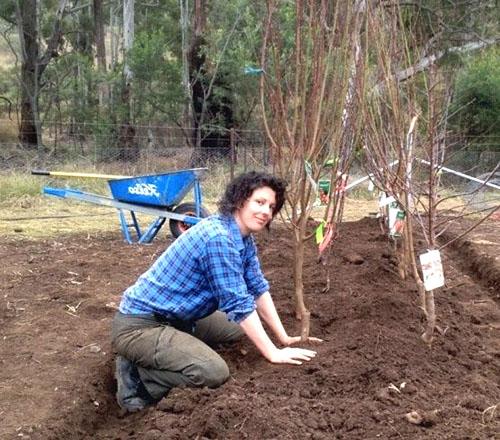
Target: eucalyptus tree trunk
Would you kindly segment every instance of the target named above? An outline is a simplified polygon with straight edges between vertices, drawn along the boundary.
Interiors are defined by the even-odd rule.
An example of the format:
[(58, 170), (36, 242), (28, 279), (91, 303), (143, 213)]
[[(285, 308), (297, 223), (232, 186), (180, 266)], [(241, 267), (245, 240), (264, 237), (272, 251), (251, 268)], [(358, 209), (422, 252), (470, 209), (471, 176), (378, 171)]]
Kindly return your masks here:
[(182, 84), (184, 92), (183, 126), (187, 127), (191, 124), (192, 116), (191, 106), (192, 92), (190, 80), (188, 54), (189, 56), (189, 38), (188, 34), (189, 30), (189, 0), (179, 0), (180, 12), (181, 43), (182, 57)]
[(104, 26), (102, 0), (93, 0), (94, 35), (94, 40), (96, 51), (96, 58), (98, 71), (101, 76), (98, 87), (98, 93), (99, 107), (102, 108), (107, 101), (108, 89), (106, 83), (102, 80), (107, 70), (106, 63), (105, 33)]
[(39, 127), (38, 106), (38, 60), (39, 56), (38, 31), (36, 0), (22, 0), (17, 3), (17, 11), (18, 27), (20, 36), (22, 64), (21, 67), (21, 118), (19, 132), (19, 140), (25, 146), (34, 148), (41, 143), (39, 139), (40, 133)]
[(39, 109), (40, 80), (46, 67), (52, 59), (58, 55), (58, 50), (62, 42), (61, 22), (67, 0), (60, 0), (53, 22), (52, 32), (45, 46), (45, 52), (40, 56), (40, 44), (38, 34), (38, 8), (37, 0), (17, 0), (16, 5), (16, 17), (18, 26), (21, 51), (21, 82), (20, 86), (21, 116), (19, 131), (19, 139), (22, 144), (30, 148), (35, 148), (42, 145)]
[[(228, 44), (241, 17), (238, 15), (231, 30), (227, 35), (224, 46), (220, 51), (217, 60), (210, 60), (210, 68), (207, 68), (207, 60), (203, 48), (205, 41), (205, 34), (209, 4), (208, 0), (195, 0), (194, 9), (193, 31), (189, 53), (189, 75), (191, 87), (191, 97), (193, 124), (193, 129), (191, 140), (194, 149), (191, 159), (191, 166), (206, 166), (210, 160), (217, 160), (230, 157), (231, 147), (231, 138), (230, 131), (234, 125), (233, 106), (228, 92), (222, 96), (218, 96), (215, 92), (215, 86), (230, 92), (231, 86), (219, 72), (220, 64)], [(215, 122), (220, 128), (207, 127)]]
[(135, 0), (124, 0), (123, 5), (123, 48), (125, 56), (124, 63), (124, 71), (125, 81), (127, 85), (130, 85), (132, 80), (132, 72), (129, 65), (128, 60), (128, 52), (132, 49), (134, 41), (134, 37), (135, 29), (134, 25), (135, 9)]
[(119, 26), (119, 22), (117, 10), (117, 7), (110, 5), (110, 14), (109, 18), (110, 24), (110, 67), (112, 71), (118, 62), (118, 54), (119, 38), (117, 30)]
[(133, 124), (133, 116), (131, 91), (133, 78), (133, 74), (128, 61), (129, 53), (133, 46), (134, 38), (134, 22), (135, 0), (124, 0), (123, 7), (123, 39), (124, 61), (124, 67), (123, 71), (124, 81), (121, 98), (125, 112), (120, 127), (118, 142), (118, 159), (125, 161), (137, 161), (139, 157), (139, 149), (136, 137), (136, 128)]

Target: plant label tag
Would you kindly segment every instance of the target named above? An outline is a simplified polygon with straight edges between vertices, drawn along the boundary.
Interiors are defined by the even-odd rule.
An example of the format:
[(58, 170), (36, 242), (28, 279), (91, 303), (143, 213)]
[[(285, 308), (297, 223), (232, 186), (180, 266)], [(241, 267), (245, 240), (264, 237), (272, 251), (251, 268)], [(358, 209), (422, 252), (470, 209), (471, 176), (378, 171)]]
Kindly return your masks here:
[(420, 261), (422, 269), (424, 286), (426, 291), (429, 291), (435, 289), (444, 285), (444, 277), (442, 264), (439, 250), (431, 250), (419, 256)]
[(405, 224), (405, 220), (406, 214), (396, 202), (393, 202), (389, 207), (389, 216), (388, 220), (389, 234), (392, 237), (399, 237), (402, 235)]
[(371, 180), (369, 180), (367, 189), (369, 192), (373, 192), (375, 187), (373, 181)]
[(385, 193), (381, 193), (379, 201), (379, 207), (381, 208), (388, 205), (393, 202), (395, 202), (395, 198), (392, 196), (387, 197)]

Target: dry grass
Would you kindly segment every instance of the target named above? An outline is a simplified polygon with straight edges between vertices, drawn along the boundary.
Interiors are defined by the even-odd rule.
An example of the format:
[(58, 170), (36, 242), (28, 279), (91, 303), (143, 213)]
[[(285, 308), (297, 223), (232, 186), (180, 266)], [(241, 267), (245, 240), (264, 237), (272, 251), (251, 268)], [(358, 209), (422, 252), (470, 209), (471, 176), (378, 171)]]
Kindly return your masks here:
[[(16, 144), (18, 140), (18, 128), (16, 122), (8, 119), (8, 114), (0, 113), (0, 142), (4, 144)], [(6, 110), (5, 102), (0, 102), (0, 110)], [(2, 70), (0, 67), (0, 75), (2, 75)], [(2, 61), (0, 56), (0, 66)]]
[[(93, 234), (105, 232), (115, 232), (118, 236), (121, 232), (117, 209), (71, 200), (37, 196), (35, 197), (27, 197), (18, 199), (15, 203), (11, 201), (3, 205), (0, 212), (0, 236), (9, 239), (21, 239), (36, 240), (61, 236), (71, 234)], [(139, 222), (143, 228), (155, 218), (138, 213)], [(216, 208), (214, 203), (206, 203), (207, 208), (213, 212)], [(160, 234), (170, 233), (166, 224)]]
[(0, 235), (7, 238), (40, 239), (54, 237), (61, 235), (86, 232), (90, 233), (97, 232), (103, 232), (116, 229), (118, 225), (117, 215), (115, 211), (108, 208), (66, 200), (51, 199), (40, 196), (20, 199), (17, 204), (12, 203), (2, 208), (0, 219)]
[[(121, 233), (117, 210), (107, 207), (69, 199), (60, 199), (24, 192), (21, 196), (11, 197), (0, 203), (0, 236), (9, 239), (26, 239), (33, 240), (56, 237), (69, 234), (87, 234), (91, 235), (104, 232), (114, 232), (120, 237)], [(355, 221), (367, 216), (373, 216), (378, 210), (378, 203), (377, 199), (347, 197), (344, 209), (344, 221)], [(226, 182), (222, 177), (203, 182), (204, 198), (204, 204), (211, 213), (216, 211), (216, 202), (219, 198)], [(101, 194), (107, 194), (107, 184), (104, 180), (96, 182), (92, 179), (71, 180), (71, 187), (82, 189), (86, 191)], [(149, 224), (154, 218), (143, 214), (138, 214), (138, 218), (142, 228)], [(321, 219), (325, 207), (319, 207), (313, 213), (314, 218)], [(165, 225), (160, 235), (169, 233), (168, 225)], [(452, 207), (457, 201), (450, 200), (448, 207)], [(189, 194), (185, 201), (192, 199)], [(216, 177), (224, 174), (214, 173)]]
[[(116, 232), (119, 236), (120, 228), (117, 211), (111, 208), (78, 201), (39, 196), (21, 198), (3, 204), (0, 216), (0, 237), (12, 239), (18, 238), (35, 240), (39, 239), (55, 237), (68, 234), (87, 233), (91, 235), (100, 232)], [(368, 215), (376, 210), (376, 202), (351, 199), (347, 199), (345, 210), (345, 220), (349, 221), (359, 219)], [(206, 198), (204, 204), (211, 212), (216, 212), (215, 198)], [(140, 222), (144, 225), (153, 219), (149, 216), (139, 214)], [(162, 234), (168, 233), (168, 227), (164, 226)]]

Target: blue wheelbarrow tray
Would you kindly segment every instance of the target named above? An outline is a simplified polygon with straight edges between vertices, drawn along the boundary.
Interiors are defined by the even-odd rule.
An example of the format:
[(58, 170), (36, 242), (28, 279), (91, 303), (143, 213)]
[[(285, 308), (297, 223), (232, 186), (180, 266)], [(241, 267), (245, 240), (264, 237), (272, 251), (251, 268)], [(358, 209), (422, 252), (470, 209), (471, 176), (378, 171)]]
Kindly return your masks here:
[(178, 205), (185, 196), (193, 187), (196, 181), (203, 175), (206, 170), (205, 168), (198, 168), (158, 174), (139, 176), (109, 180), (108, 182), (113, 198), (120, 201), (130, 203), (168, 208)]

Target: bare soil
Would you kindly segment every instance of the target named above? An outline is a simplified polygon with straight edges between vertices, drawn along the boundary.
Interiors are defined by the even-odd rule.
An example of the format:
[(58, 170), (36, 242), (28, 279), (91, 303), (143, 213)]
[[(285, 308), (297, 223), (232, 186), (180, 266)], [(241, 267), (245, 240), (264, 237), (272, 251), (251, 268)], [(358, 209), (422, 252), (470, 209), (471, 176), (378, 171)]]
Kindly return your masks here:
[[(435, 293), (440, 330), (431, 348), (420, 340), (424, 322), (413, 283), (398, 278), (386, 237), (382, 236), (375, 220), (367, 219), (343, 224), (327, 268), (316, 263), (316, 249), (309, 243), (305, 276), (307, 299), (312, 311), (312, 334), (326, 341), (316, 347), (319, 356), (303, 366), (276, 366), (265, 361), (247, 340), (220, 350), (232, 373), (230, 380), (218, 389), (176, 389), (157, 406), (139, 414), (123, 415), (114, 400), (113, 357), (109, 341), (110, 322), (123, 290), (168, 246), (168, 241), (159, 238), (150, 246), (126, 245), (118, 233), (73, 235), (40, 241), (2, 239), (0, 277), (0, 438), (5, 439), (309, 439), (495, 439), (500, 431), (500, 313), (498, 305), (499, 279), (499, 222), (489, 221), (472, 236), (446, 248), (444, 259), (447, 285)], [(258, 239), (263, 268), (272, 286), (272, 293), (287, 328), (293, 333), (300, 327), (293, 314), (292, 248), (284, 225), (275, 225), (270, 234), (264, 234)], [(331, 291), (322, 294), (327, 270), (331, 277)], [(415, 410), (419, 424), (410, 423), (404, 415)]]

